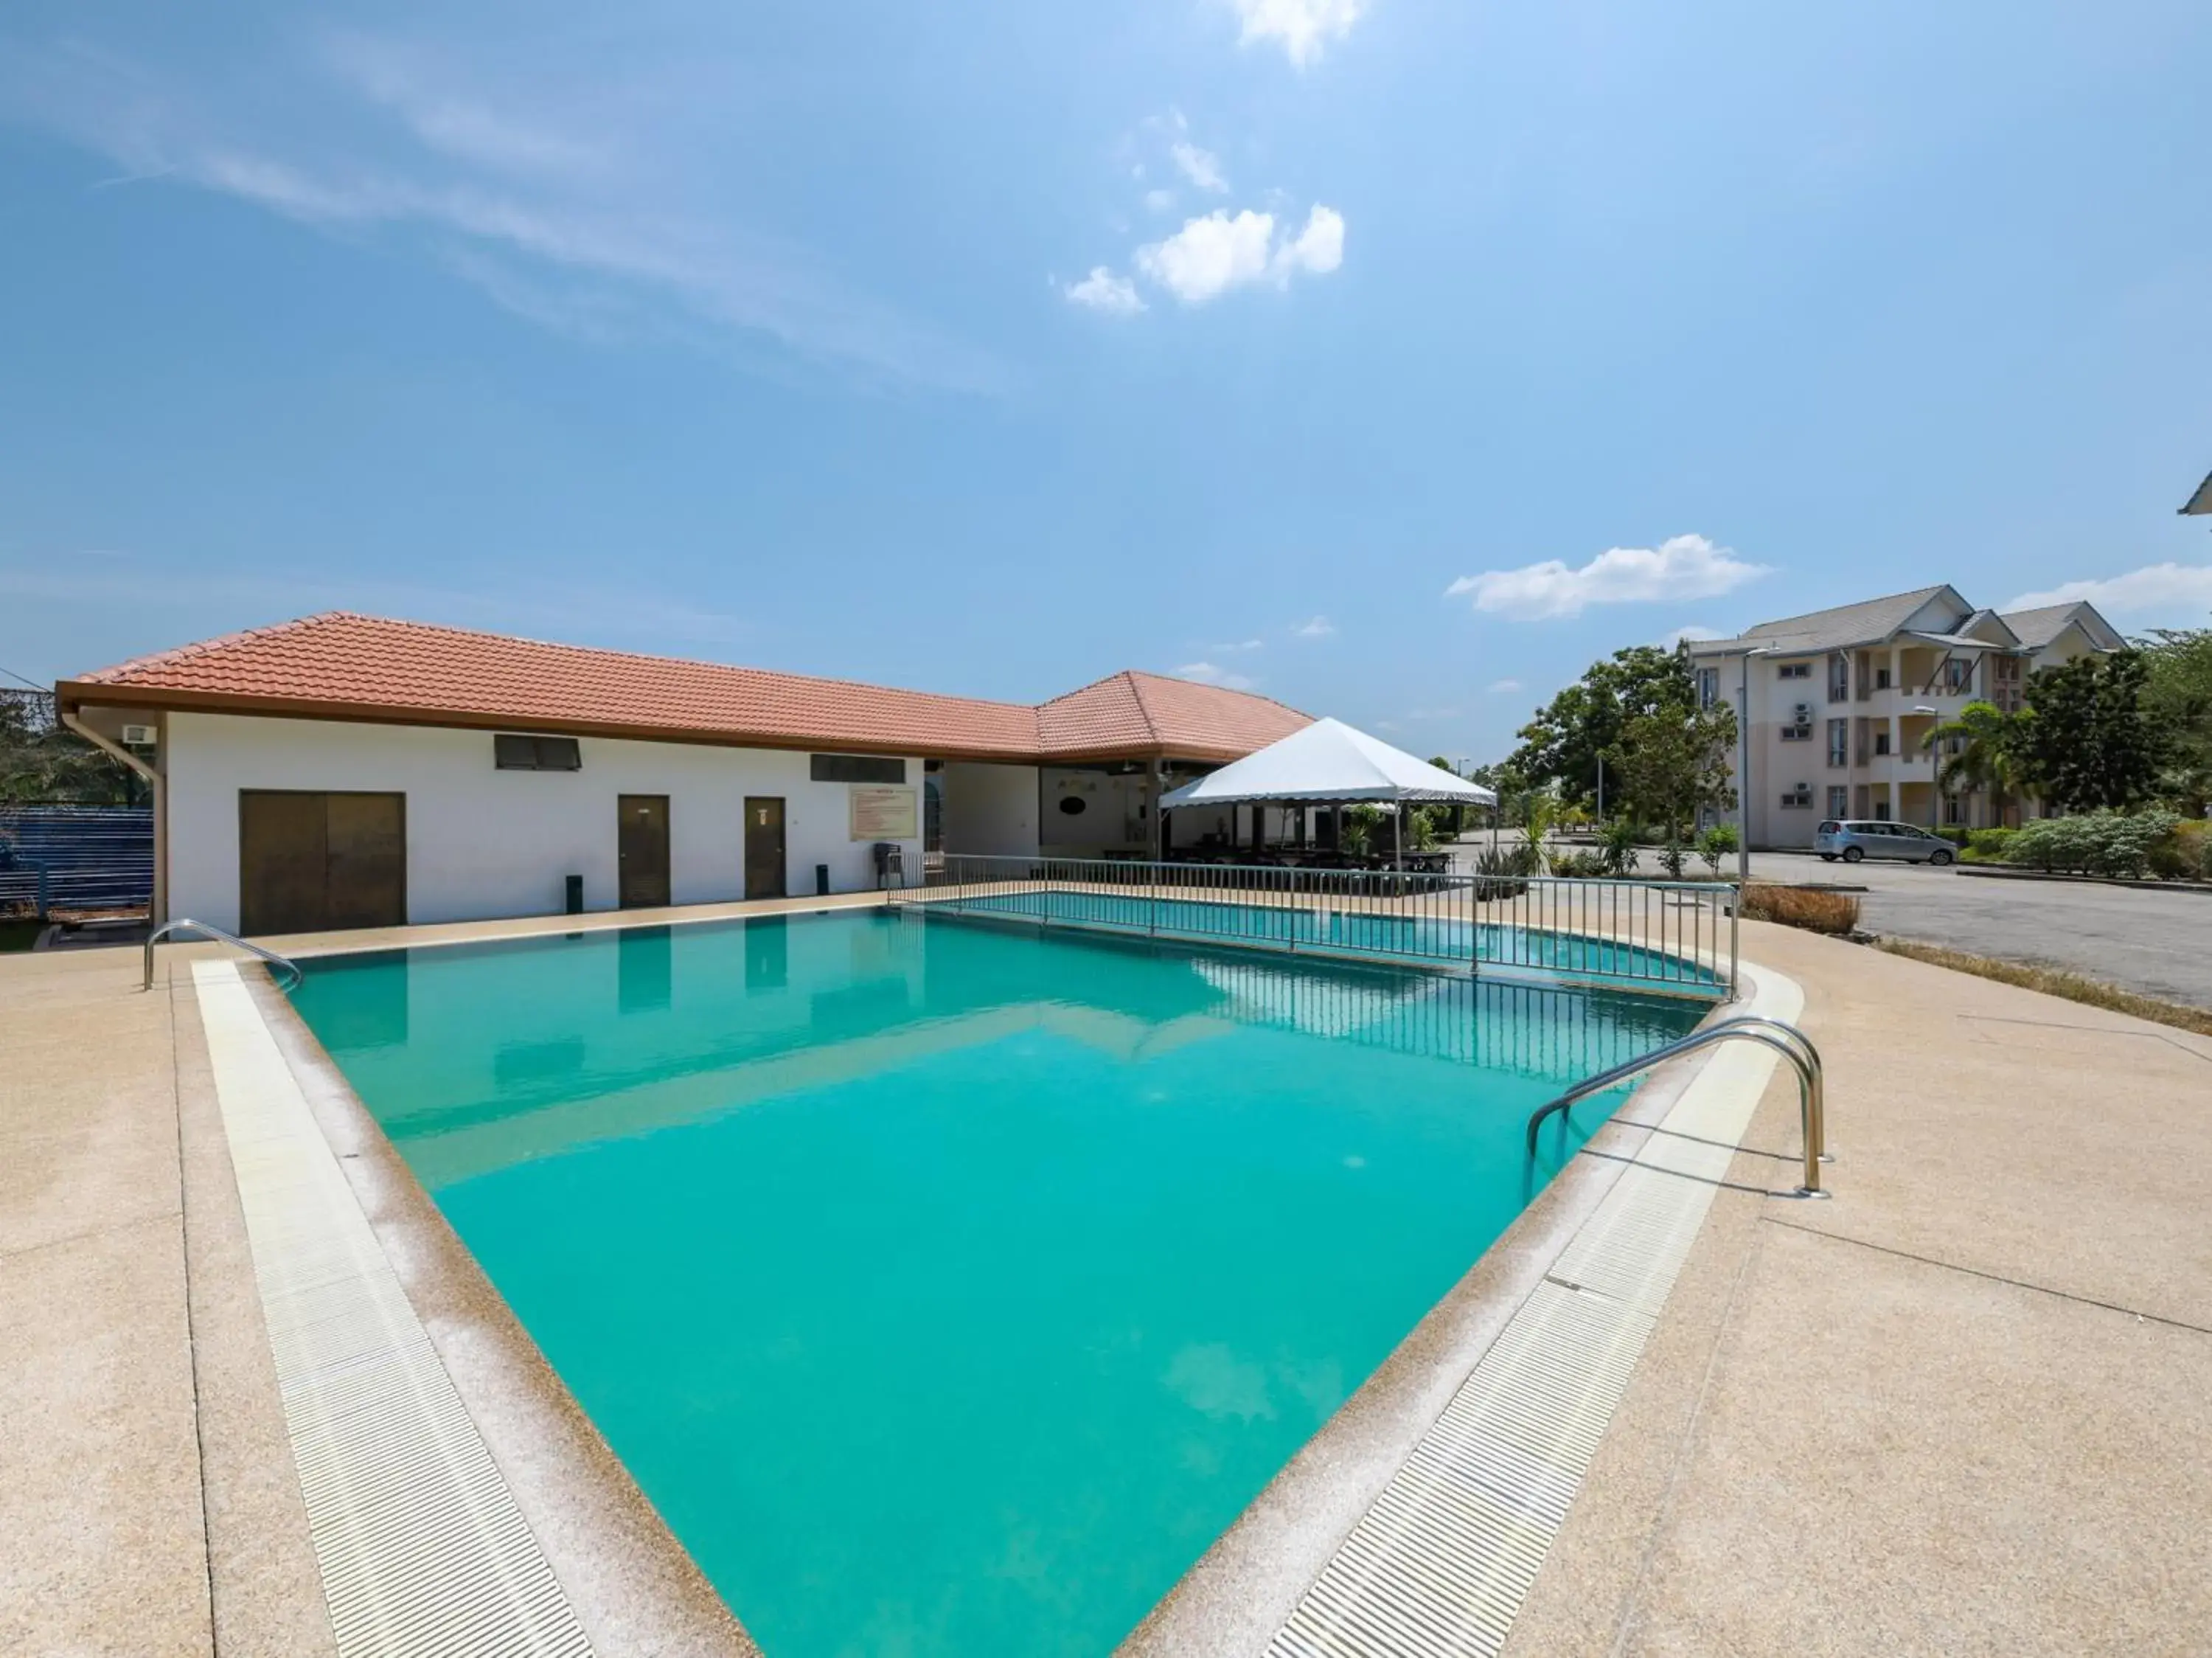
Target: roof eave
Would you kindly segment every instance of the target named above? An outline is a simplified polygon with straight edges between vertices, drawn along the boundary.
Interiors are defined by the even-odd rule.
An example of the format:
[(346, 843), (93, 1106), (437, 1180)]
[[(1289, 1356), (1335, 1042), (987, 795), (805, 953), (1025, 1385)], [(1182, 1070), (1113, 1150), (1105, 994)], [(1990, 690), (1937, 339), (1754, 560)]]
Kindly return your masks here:
[(514, 716), (472, 710), (242, 695), (164, 687), (61, 680), (55, 688), (58, 704), (71, 712), (85, 706), (109, 706), (351, 723), (493, 731), (529, 732), (712, 747), (872, 754), (901, 753), (938, 759), (1032, 764), (1042, 758), (1035, 749), (885, 742), (840, 735), (821, 735)]
[(1049, 748), (874, 741), (860, 738), (502, 715), (475, 710), (259, 696), (85, 680), (63, 680), (55, 687), (58, 706), (71, 712), (88, 705), (381, 725), (540, 733), (714, 747), (874, 754), (897, 753), (950, 760), (1018, 765), (1066, 765), (1174, 759), (1224, 765), (1254, 751), (1222, 745), (1161, 741), (1057, 745)]

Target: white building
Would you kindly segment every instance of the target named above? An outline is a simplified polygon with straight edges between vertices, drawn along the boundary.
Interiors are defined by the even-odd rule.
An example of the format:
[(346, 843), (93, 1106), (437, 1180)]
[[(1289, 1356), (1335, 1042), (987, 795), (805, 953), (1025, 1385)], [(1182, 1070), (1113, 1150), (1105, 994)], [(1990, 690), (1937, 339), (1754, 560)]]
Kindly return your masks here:
[(272, 934), (859, 890), (882, 884), (878, 849), (893, 848), (908, 881), (937, 851), (1156, 856), (1160, 794), (1307, 725), (1308, 716), (1263, 697), (1128, 671), (1037, 705), (952, 697), (740, 667), (572, 647), (337, 613), (191, 645), (58, 684), (63, 717), (147, 775), (155, 796), (155, 917), (191, 917), (234, 931)]
[(1703, 700), (1748, 704), (1749, 779), (1738, 779), (1749, 843), (1755, 847), (1809, 847), (1818, 823), (1828, 818), (1893, 819), (1923, 826), (1991, 826), (1999, 806), (1981, 792), (1936, 791), (1937, 762), (1924, 742), (1929, 732), (1978, 698), (2011, 710), (2021, 706), (2027, 675), (2081, 655), (2121, 649), (2124, 639), (2086, 601), (2003, 614), (1971, 606), (1954, 588), (1944, 585), (1758, 625), (1736, 637), (1691, 643)]

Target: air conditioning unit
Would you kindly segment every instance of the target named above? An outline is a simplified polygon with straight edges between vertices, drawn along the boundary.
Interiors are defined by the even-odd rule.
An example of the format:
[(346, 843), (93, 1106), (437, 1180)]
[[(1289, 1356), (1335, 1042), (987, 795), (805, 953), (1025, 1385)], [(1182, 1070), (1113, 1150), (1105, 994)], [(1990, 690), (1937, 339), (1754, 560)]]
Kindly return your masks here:
[(1808, 703), (1801, 703), (1796, 705), (1795, 713), (1795, 723), (1802, 725), (1810, 723), (1814, 716), (1813, 706)]
[(152, 725), (138, 724), (125, 724), (120, 729), (120, 741), (126, 746), (137, 746), (152, 747), (157, 743), (157, 728)]

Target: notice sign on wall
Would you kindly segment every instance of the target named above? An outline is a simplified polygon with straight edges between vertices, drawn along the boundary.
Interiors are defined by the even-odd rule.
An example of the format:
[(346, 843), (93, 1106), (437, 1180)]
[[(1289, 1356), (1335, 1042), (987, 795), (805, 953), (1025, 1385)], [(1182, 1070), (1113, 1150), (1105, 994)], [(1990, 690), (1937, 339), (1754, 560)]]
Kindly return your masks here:
[(911, 788), (881, 786), (854, 786), (849, 789), (850, 838), (854, 841), (889, 841), (916, 838), (918, 834), (916, 791)]

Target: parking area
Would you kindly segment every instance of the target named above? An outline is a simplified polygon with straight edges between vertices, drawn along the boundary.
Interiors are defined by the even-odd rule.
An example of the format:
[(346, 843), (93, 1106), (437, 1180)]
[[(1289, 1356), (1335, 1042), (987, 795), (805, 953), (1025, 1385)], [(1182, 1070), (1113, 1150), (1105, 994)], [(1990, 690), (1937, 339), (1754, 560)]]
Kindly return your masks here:
[(1826, 863), (1809, 853), (1754, 853), (1753, 875), (1776, 881), (1863, 885), (1863, 925), (1871, 932), (1949, 946), (1982, 955), (2062, 968), (2145, 994), (2212, 1009), (2212, 893), (2123, 887), (2094, 883), (1987, 878), (1929, 866), (1869, 861), (1853, 866)]

